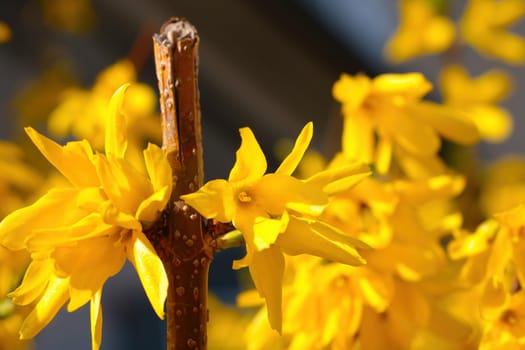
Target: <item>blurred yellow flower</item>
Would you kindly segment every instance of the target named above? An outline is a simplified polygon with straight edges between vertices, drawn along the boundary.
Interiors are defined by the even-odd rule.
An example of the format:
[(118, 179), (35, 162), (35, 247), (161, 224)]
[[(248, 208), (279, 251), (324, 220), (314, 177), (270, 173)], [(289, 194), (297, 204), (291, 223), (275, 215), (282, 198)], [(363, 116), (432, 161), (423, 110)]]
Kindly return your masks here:
[(461, 34), (466, 42), (481, 53), (487, 56), (502, 60), (509, 63), (520, 64), (525, 62), (525, 39), (518, 35), (510, 32), (507, 29), (522, 18), (525, 14), (525, 2), (522, 0), (470, 0), (465, 8), (463, 16), (460, 21)]
[(125, 157), (127, 144), (125, 133), (125, 118), (121, 111), (126, 85), (116, 91), (110, 102), (105, 135), (105, 154), (94, 153), (87, 140), (70, 142), (62, 147), (29, 127), (25, 130), (33, 142), (49, 161), (68, 179), (72, 186), (68, 188), (53, 188), (32, 205), (15, 211), (6, 217), (0, 224), (0, 243), (12, 250), (28, 250), (32, 259), (21, 285), (11, 295), (15, 304), (26, 305), (35, 301), (36, 305), (23, 323), (20, 332), (22, 339), (31, 338), (50, 322), (59, 309), (69, 300), (68, 311), (73, 311), (87, 303), (91, 303), (92, 346), (94, 350), (99, 348), (101, 340), (102, 315), (100, 302), (103, 283), (121, 269), (127, 258), (131, 261), (137, 271), (148, 298), (159, 317), (163, 318), (163, 307), (167, 292), (168, 280), (161, 261), (143, 232), (143, 228), (156, 220), (166, 204), (171, 193), (171, 169), (163, 152), (159, 147), (150, 144), (144, 152), (144, 159), (148, 175), (135, 170)]
[(471, 78), (463, 67), (456, 65), (451, 65), (442, 70), (440, 79), (442, 91), (445, 103), (463, 110), (465, 114), (478, 128), (481, 138), (491, 142), (500, 142), (506, 139), (510, 134), (512, 130), (512, 117), (505, 109), (496, 105), (508, 96), (512, 87), (512, 80), (504, 71), (491, 70), (476, 78)]
[(95, 20), (95, 14), (90, 0), (77, 0), (73, 1), (63, 0), (41, 0), (44, 21), (49, 25), (53, 27), (67, 32), (78, 33), (84, 32), (92, 28)]
[(448, 49), (452, 44), (454, 40), (456, 31), (453, 23), (448, 17), (441, 15), (436, 2), (427, 0), (400, 0), (399, 4), (400, 24), (397, 30), (387, 43), (385, 47), (385, 51), (388, 58), (392, 61), (398, 63), (411, 59), (420, 55), (441, 53)]
[(13, 102), (14, 107), (17, 113), (16, 121), (18, 126), (31, 125), (39, 125), (48, 118), (50, 114), (57, 106), (62, 99), (62, 95), (66, 89), (71, 88), (76, 83), (68, 63), (63, 61), (57, 63), (41, 72), (41, 74), (31, 81), (18, 92)]
[(272, 327), (281, 332), (281, 288), (284, 269), (284, 253), (294, 255), (306, 253), (353, 265), (362, 265), (364, 261), (353, 247), (364, 245), (356, 240), (344, 235), (340, 231), (317, 218), (329, 201), (329, 195), (345, 190), (370, 174), (366, 165), (352, 164), (320, 172), (305, 180), (300, 180), (291, 176), (304, 154), (310, 142), (313, 131), (312, 123), (308, 123), (300, 133), (291, 152), (283, 161), (275, 173), (265, 174), (267, 166), (266, 159), (255, 137), (249, 128), (240, 129), (242, 143), (236, 154), (236, 161), (227, 180), (212, 180), (194, 193), (180, 197), (205, 217), (227, 223), (231, 221), (242, 234), (246, 243), (247, 254), (242, 260), (234, 262), (234, 269), (247, 266), (257, 289), (267, 303), (269, 320)]
[(208, 350), (245, 350), (245, 345), (241, 336), (232, 336), (232, 334), (238, 335), (243, 334), (248, 324), (253, 316), (251, 312), (242, 311), (232, 306), (223, 303), (211, 293), (208, 297), (208, 306), (212, 319), (208, 326), (208, 330), (207, 334), (208, 340)]
[(107, 101), (115, 90), (123, 84), (131, 83), (124, 98), (122, 109), (127, 118), (128, 132), (128, 156), (131, 162), (137, 167), (142, 166), (141, 154), (145, 141), (149, 140), (155, 142), (160, 141), (160, 120), (155, 110), (157, 99), (154, 90), (146, 84), (136, 83), (137, 74), (132, 63), (127, 60), (121, 60), (102, 71), (98, 76), (92, 88), (88, 90), (77, 88), (70, 88), (62, 92), (62, 100), (49, 116), (48, 125), (50, 133), (58, 137), (66, 137), (71, 135), (79, 139), (86, 139), (97, 150), (102, 150), (104, 146), (104, 133), (106, 122), (104, 117), (108, 112), (108, 106)]
[(0, 203), (0, 217), (2, 217), (26, 204), (27, 198), (37, 189), (42, 185), (42, 179), (38, 173), (23, 161), (23, 151), (16, 145), (6, 141), (0, 141), (0, 195), (2, 199)]
[[(397, 157), (400, 165), (405, 166), (404, 158), (410, 158), (425, 166), (426, 160), (435, 158), (441, 145), (440, 136), (462, 144), (471, 144), (477, 142), (479, 135), (476, 127), (463, 113), (451, 107), (421, 100), (433, 87), (420, 73), (408, 73), (406, 74), (384, 74), (371, 79), (363, 75), (350, 76), (344, 73), (333, 87), (333, 95), (337, 101), (341, 102), (344, 121), (342, 141), (343, 154), (347, 159), (369, 163), (374, 163), (379, 173), (384, 174), (389, 171), (393, 155)], [(414, 170), (411, 176), (418, 176)], [(411, 170), (408, 166), (404, 171)]]
[(0, 43), (3, 43), (9, 41), (11, 38), (11, 34), (12, 36), (11, 30), (7, 24), (5, 22), (1, 21), (0, 22)]

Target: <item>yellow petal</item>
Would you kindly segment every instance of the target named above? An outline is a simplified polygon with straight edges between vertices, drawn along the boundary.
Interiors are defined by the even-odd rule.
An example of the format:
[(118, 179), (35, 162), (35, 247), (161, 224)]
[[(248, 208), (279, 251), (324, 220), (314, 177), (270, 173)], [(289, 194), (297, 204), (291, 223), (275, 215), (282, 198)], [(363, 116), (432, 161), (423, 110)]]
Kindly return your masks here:
[(422, 204), (433, 200), (442, 199), (448, 199), (453, 196), (460, 194), (463, 190), (465, 186), (465, 178), (461, 176), (440, 175), (428, 178), (409, 181), (405, 181), (401, 180), (393, 182), (393, 186), (397, 193), (403, 196), (412, 203), (420, 203)]
[(282, 282), (284, 270), (284, 257), (280, 250), (277, 246), (273, 246), (259, 252), (254, 252), (249, 268), (254, 283), (261, 296), (266, 299), (268, 317), (271, 327), (281, 333), (282, 331)]
[(127, 251), (128, 258), (134, 266), (141, 281), (142, 285), (151, 304), (158, 317), (164, 319), (164, 304), (167, 296), (168, 284), (168, 279), (162, 262), (156, 253), (150, 242), (142, 232), (134, 233)]
[(404, 172), (411, 178), (426, 178), (440, 174), (445, 173), (448, 168), (438, 155), (428, 156), (423, 156), (411, 154), (408, 152), (400, 148), (395, 148), (396, 158)]
[(119, 227), (126, 228), (132, 230), (136, 230), (140, 231), (142, 227), (141, 224), (135, 216), (119, 211), (111, 201), (107, 201), (99, 207), (100, 214), (102, 215), (102, 219), (105, 224), (115, 227)]
[(292, 255), (307, 254), (318, 256), (330, 260), (350, 265), (361, 265), (365, 263), (364, 259), (361, 257), (354, 247), (367, 247), (364, 243), (341, 234), (333, 227), (315, 221), (302, 219), (292, 216), (291, 217), (286, 231), (277, 238), (276, 244), (280, 246), (286, 254)]
[(512, 0), (505, 1), (491, 1), (492, 8), (495, 12), (491, 19), (494, 26), (507, 26), (511, 25), (515, 22), (522, 18), (525, 14), (525, 5), (522, 1)]
[(64, 189), (52, 189), (33, 204), (27, 207), (16, 210), (6, 217), (0, 224), (0, 243), (10, 249), (15, 250), (23, 249), (27, 241), (34, 233), (35, 228), (44, 228), (60, 226), (76, 221), (79, 217), (79, 211), (74, 209), (75, 200), (78, 190), (70, 188)]
[(106, 118), (105, 141), (105, 152), (108, 157), (115, 156), (113, 157), (124, 158), (127, 146), (126, 131), (126, 118), (122, 110), (122, 106), (126, 90), (129, 86), (129, 84), (124, 84), (115, 91), (109, 103), (108, 114)]
[(305, 181), (310, 184), (321, 187), (324, 193), (328, 195), (333, 195), (345, 191), (349, 189), (371, 174), (370, 169), (366, 164), (358, 163), (353, 163), (347, 165), (331, 167), (314, 175)]
[(380, 137), (377, 147), (375, 163), (378, 173), (385, 174), (389, 171), (392, 158), (393, 146), (392, 140), (389, 137), (384, 136)]
[(305, 126), (297, 138), (293, 148), (289, 155), (285, 158), (275, 173), (282, 173), (288, 175), (292, 175), (299, 163), (303, 157), (308, 147), (313, 134), (313, 123), (309, 121)]
[(359, 277), (357, 282), (363, 296), (366, 300), (367, 304), (371, 306), (378, 313), (384, 312), (388, 307), (392, 300), (394, 293), (394, 286), (393, 279), (387, 277), (379, 274), (370, 269), (363, 268), (360, 272), (363, 275)]
[(210, 219), (214, 218), (221, 222), (226, 223), (232, 221), (235, 213), (235, 204), (233, 198), (233, 193), (231, 185), (226, 181), (221, 179), (209, 181), (196, 192), (181, 196), (181, 199), (185, 201), (190, 206), (200, 213), (204, 217)]
[(345, 114), (343, 123), (342, 144), (342, 149), (344, 156), (352, 162), (357, 162), (372, 163), (375, 145), (374, 125), (368, 116), (363, 113), (354, 113), (352, 114)]
[(511, 77), (506, 72), (499, 70), (490, 70), (475, 78), (471, 78), (463, 67), (459, 65), (450, 65), (442, 70), (440, 79), (445, 100), (452, 105), (463, 105), (494, 104), (498, 103), (509, 95), (513, 84)]
[(449, 18), (441, 16), (437, 16), (430, 20), (425, 29), (423, 35), (423, 39), (425, 42), (425, 50), (431, 53), (435, 53), (442, 52), (449, 48), (454, 41), (455, 35), (455, 29), (454, 24)]
[(50, 247), (64, 245), (73, 244), (77, 241), (95, 237), (106, 236), (114, 230), (114, 227), (103, 222), (101, 215), (97, 213), (93, 213), (84, 217), (77, 221), (64, 226), (59, 226), (50, 228), (34, 229), (34, 235), (27, 240), (26, 243), (27, 248), (32, 251), (41, 250)]
[(471, 114), (471, 120), (477, 127), (482, 138), (490, 142), (501, 142), (508, 138), (512, 131), (513, 125), (513, 121), (511, 116), (505, 109), (490, 105), (477, 105), (467, 109)]
[(118, 158), (107, 158), (102, 155), (96, 154), (94, 161), (99, 179), (103, 189), (109, 199), (116, 207), (120, 211), (134, 216), (141, 202), (153, 193), (152, 185), (146, 177), (135, 169), (125, 160)]
[(38, 302), (33, 310), (24, 321), (20, 329), (20, 339), (30, 339), (40, 332), (53, 318), (67, 300), (68, 298), (68, 279), (64, 279), (55, 277), (51, 277), (48, 285), (42, 297)]
[(91, 334), (92, 350), (98, 350), (101, 344), (102, 328), (102, 318), (101, 297), (102, 291), (100, 288), (93, 296), (91, 300), (90, 307), (90, 314)]
[(137, 219), (143, 222), (154, 222), (158, 218), (160, 213), (166, 206), (171, 194), (171, 186), (166, 186), (159, 189), (154, 193), (143, 201), (142, 201), (137, 210), (136, 215)]
[(501, 59), (514, 64), (522, 64), (525, 60), (525, 41), (523, 37), (519, 35), (515, 34), (511, 32), (501, 32), (494, 38), (499, 41), (497, 44), (498, 46), (493, 45), (489, 53)]
[(118, 273), (122, 268), (126, 260), (126, 255), (122, 246), (117, 246), (119, 235), (114, 234), (112, 235), (79, 241), (76, 245), (56, 248), (51, 257), (55, 260), (55, 272), (61, 276), (69, 276), (70, 296), (70, 300), (67, 309), (71, 312), (86, 304), (92, 298), (94, 293), (101, 288), (108, 278)]
[(19, 287), (9, 294), (13, 301), (15, 303), (19, 305), (28, 305), (38, 298), (44, 291), (48, 285), (49, 279), (52, 273), (54, 264), (52, 260), (48, 259), (44, 260), (33, 260), (30, 264), (25, 273), (24, 278)]
[(279, 234), (285, 230), (289, 219), (288, 215), (285, 211), (280, 219), (271, 219), (263, 217), (257, 217), (253, 226), (254, 236), (254, 245), (257, 251), (260, 251), (268, 248), (274, 243), (277, 238)]
[(501, 224), (511, 228), (517, 228), (521, 226), (525, 225), (525, 205), (521, 204), (516, 207), (501, 213), (495, 214), (495, 217)]
[(262, 176), (266, 172), (267, 164), (266, 159), (251, 129), (245, 127), (240, 129), (241, 140), (241, 145), (236, 154), (236, 161), (229, 175), (229, 181), (233, 182), (248, 181), (254, 180)]
[(419, 118), (435, 129), (446, 138), (458, 143), (467, 145), (475, 143), (479, 140), (479, 133), (475, 125), (459, 110), (429, 102), (421, 102), (410, 107), (411, 112)]
[(373, 79), (373, 92), (379, 94), (393, 95), (406, 97), (410, 100), (417, 99), (423, 96), (432, 89), (432, 84), (420, 73), (415, 73), (395, 74), (382, 74)]
[(441, 249), (432, 245), (424, 246), (420, 246), (404, 244), (391, 244), (387, 249), (388, 253), (385, 253), (385, 256), (393, 257), (395, 267), (397, 272), (404, 280), (411, 281), (416, 281), (426, 276), (428, 276), (437, 272), (439, 267), (443, 266), (444, 262), (444, 257)]
[(165, 154), (160, 147), (154, 144), (149, 143), (147, 148), (143, 151), (146, 168), (154, 190), (157, 191), (162, 188), (169, 186), (168, 192), (172, 193), (171, 192), (172, 180), (172, 170)]
[(234, 270), (238, 270), (245, 267), (249, 266), (249, 265), (251, 261), (251, 255), (250, 257), (247, 253), (243, 258), (235, 260), (232, 263), (232, 269)]
[(421, 121), (417, 113), (417, 117), (411, 114), (408, 114), (404, 111), (392, 111), (390, 115), (386, 115), (381, 120), (381, 124), (389, 135), (401, 146), (410, 153), (425, 156), (430, 156), (436, 154), (440, 147), (441, 143), (440, 139), (436, 131), (425, 122)]
[(349, 110), (355, 110), (361, 106), (368, 95), (369, 95), (371, 83), (370, 79), (364, 75), (351, 76), (347, 74), (342, 74), (339, 80), (333, 85), (332, 94), (336, 100), (344, 104), (345, 108)]
[(478, 226), (474, 234), (465, 233), (452, 241), (447, 246), (447, 250), (451, 258), (455, 260), (479, 254), (487, 250), (490, 246), (490, 241), (493, 240), (499, 228), (499, 224), (493, 220), (488, 220)]
[(510, 296), (498, 276), (489, 277), (484, 287), (483, 292), (481, 299), (480, 311), (483, 318), (491, 320), (495, 320), (508, 303), (510, 298)]
[(315, 186), (307, 182), (304, 182), (290, 176), (282, 174), (268, 174), (255, 184), (249, 194), (256, 200), (258, 206), (264, 209), (265, 212), (271, 215), (280, 216), (288, 205), (292, 203), (302, 204), (301, 208), (315, 215), (319, 215), (319, 208), (328, 203), (328, 197), (319, 186)]
[(69, 142), (64, 146), (59, 145), (50, 139), (40, 134), (34, 129), (28, 127), (24, 129), (35, 145), (53, 166), (58, 170), (75, 186), (82, 187), (98, 186), (98, 181), (95, 169), (92, 162), (93, 156), (93, 151), (89, 143), (85, 140), (81, 141)]

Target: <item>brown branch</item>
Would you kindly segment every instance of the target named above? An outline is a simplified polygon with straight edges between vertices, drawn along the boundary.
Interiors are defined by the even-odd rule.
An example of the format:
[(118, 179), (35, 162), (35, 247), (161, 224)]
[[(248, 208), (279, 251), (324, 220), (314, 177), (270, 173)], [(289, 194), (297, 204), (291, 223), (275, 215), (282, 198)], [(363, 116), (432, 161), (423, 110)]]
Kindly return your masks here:
[(167, 350), (197, 349), (201, 350), (206, 349), (207, 341), (206, 329), (208, 317), (207, 303), (208, 283), (208, 271), (214, 249), (210, 243), (214, 239), (203, 229), (204, 221), (200, 215), (179, 199), (181, 195), (193, 192), (202, 185), (203, 177), (199, 95), (197, 82), (199, 37), (195, 28), (184, 19), (172, 18), (162, 26), (160, 33), (153, 36), (156, 67), (160, 96), (160, 103), (162, 116), (163, 146), (173, 171), (173, 190), (170, 202), (165, 215), (165, 227), (148, 235), (164, 264), (169, 280), (168, 298), (166, 305), (167, 329)]

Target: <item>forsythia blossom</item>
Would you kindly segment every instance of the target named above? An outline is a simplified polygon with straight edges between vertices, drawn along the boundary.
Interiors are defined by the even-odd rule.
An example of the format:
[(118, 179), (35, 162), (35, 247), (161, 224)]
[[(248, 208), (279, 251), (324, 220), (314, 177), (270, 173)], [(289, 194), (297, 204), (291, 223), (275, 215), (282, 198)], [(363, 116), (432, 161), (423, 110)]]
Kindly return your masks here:
[(333, 86), (333, 94), (336, 100), (342, 103), (342, 112), (344, 119), (342, 150), (346, 158), (367, 163), (374, 163), (379, 173), (386, 174), (390, 168), (392, 159), (395, 155), (404, 166), (410, 160), (423, 164), (436, 157), (441, 145), (441, 136), (461, 144), (471, 144), (477, 141), (479, 137), (476, 127), (461, 111), (450, 107), (422, 100), (422, 97), (432, 89), (431, 83), (420, 73), (409, 73), (405, 74), (383, 74), (372, 79), (363, 75), (350, 76), (344, 73)]
[(274, 173), (265, 174), (267, 166), (266, 159), (257, 141), (249, 128), (240, 129), (242, 143), (236, 154), (236, 161), (227, 180), (214, 180), (207, 183), (195, 193), (180, 197), (208, 219), (213, 218), (221, 222), (231, 222), (242, 234), (246, 243), (247, 254), (242, 260), (234, 262), (234, 268), (248, 266), (255, 285), (260, 295), (266, 299), (269, 320), (272, 327), (281, 332), (282, 281), (284, 270), (284, 254), (295, 255), (305, 253), (322, 257), (351, 265), (360, 265), (365, 262), (353, 247), (364, 245), (359, 241), (346, 236), (340, 231), (318, 218), (329, 201), (329, 196), (350, 187), (369, 174), (368, 168), (364, 165), (354, 164), (328, 169), (305, 180), (300, 180), (291, 176), (302, 158), (311, 140), (313, 129), (312, 123), (308, 123), (298, 137), (293, 149)]
[(494, 142), (500, 142), (505, 140), (509, 135), (512, 129), (512, 117), (506, 110), (496, 105), (508, 96), (512, 87), (512, 80), (504, 71), (491, 70), (475, 78), (471, 78), (463, 67), (459, 65), (451, 65), (444, 68), (441, 74), (441, 86), (446, 104), (453, 106), (466, 112), (465, 116), (471, 120), (477, 127), (483, 139)]
[(385, 48), (386, 53), (391, 60), (395, 62), (400, 62), (408, 60), (420, 55), (438, 53), (443, 52), (451, 46), (455, 37), (455, 28), (453, 22), (448, 18), (439, 13), (437, 2), (425, 0), (401, 0), (399, 3), (400, 25), (396, 32), (390, 39)]
[(465, 41), (482, 54), (516, 64), (525, 62), (525, 40), (519, 35), (509, 32), (507, 29), (525, 16), (525, 3), (521, 0), (469, 0), (460, 23), (461, 31), (463, 37)]
[(143, 227), (155, 221), (167, 202), (171, 192), (171, 169), (162, 150), (157, 146), (150, 144), (144, 152), (144, 159), (148, 175), (141, 173), (130, 164), (126, 157), (125, 117), (121, 108), (126, 87), (122, 86), (113, 96), (110, 102), (105, 138), (105, 154), (94, 153), (88, 141), (77, 141), (61, 146), (30, 128), (26, 128), (26, 132), (43, 155), (68, 179), (72, 186), (68, 188), (54, 188), (30, 206), (14, 211), (0, 223), (0, 243), (12, 250), (28, 250), (32, 260), (21, 284), (11, 295), (14, 303), (24, 305), (35, 303), (34, 308), (22, 325), (20, 332), (21, 338), (31, 338), (50, 322), (61, 307), (69, 300), (67, 309), (72, 312), (90, 301), (91, 314), (92, 348), (98, 350), (101, 340), (102, 315), (100, 302), (103, 285), (107, 279), (117, 273), (128, 258), (137, 271), (148, 298), (159, 317), (163, 318), (163, 307), (167, 292), (168, 280), (161, 261), (143, 232)]

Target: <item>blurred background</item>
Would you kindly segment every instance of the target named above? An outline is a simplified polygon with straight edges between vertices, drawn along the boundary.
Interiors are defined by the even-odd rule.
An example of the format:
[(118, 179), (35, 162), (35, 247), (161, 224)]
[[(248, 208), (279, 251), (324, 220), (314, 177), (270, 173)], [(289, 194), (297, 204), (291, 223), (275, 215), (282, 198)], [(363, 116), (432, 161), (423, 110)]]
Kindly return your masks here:
[[(200, 35), (200, 83), (206, 179), (227, 177), (240, 141), (237, 129), (243, 126), (250, 126), (268, 155), (272, 155), (274, 146), (281, 138), (294, 138), (306, 121), (313, 120), (315, 125), (314, 148), (328, 155), (339, 147), (340, 118), (339, 106), (331, 96), (332, 86), (342, 72), (374, 75), (386, 72), (421, 71), (435, 84), (441, 63), (436, 57), (419, 58), (401, 65), (391, 66), (384, 60), (383, 47), (397, 26), (399, 21), (396, 2), (391, 0), (321, 0), (259, 1), (226, 0), (218, 1), (172, 0), (76, 0), (23, 0), (0, 2), (0, 19), (12, 29), (12, 39), (0, 46), (0, 136), (5, 139), (17, 139), (21, 134), (20, 115), (28, 105), (43, 114), (53, 108), (53, 92), (71, 83), (89, 88), (101, 70), (123, 58), (130, 58), (138, 69), (139, 81), (156, 87), (151, 37), (170, 16), (185, 17), (197, 27)], [(156, 319), (133, 270), (129, 266), (106, 284), (103, 300), (104, 320), (102, 349), (164, 349), (163, 323)], [(37, 349), (90, 349), (89, 310), (84, 308), (72, 314), (63, 311), (36, 339)], [(525, 107), (525, 68), (504, 66), (512, 71), (516, 83), (514, 95), (502, 104), (514, 114), (515, 133), (504, 144), (492, 145), (481, 144), (479, 152), (483, 159), (492, 160), (505, 153), (525, 153), (525, 120), (521, 117)], [(230, 250), (217, 255), (210, 273), (210, 287), (225, 303), (234, 303), (236, 294), (245, 281), (231, 270), (231, 261), (242, 256), (242, 251)], [(472, 74), (479, 74), (495, 63), (482, 59), (474, 51), (464, 50), (462, 61)], [(460, 13), (465, 1), (452, 1), (451, 13)], [(275, 168), (276, 160), (270, 159), (270, 169)], [(525, 34), (524, 25), (514, 29)], [(429, 97), (439, 99), (436, 92)]]

